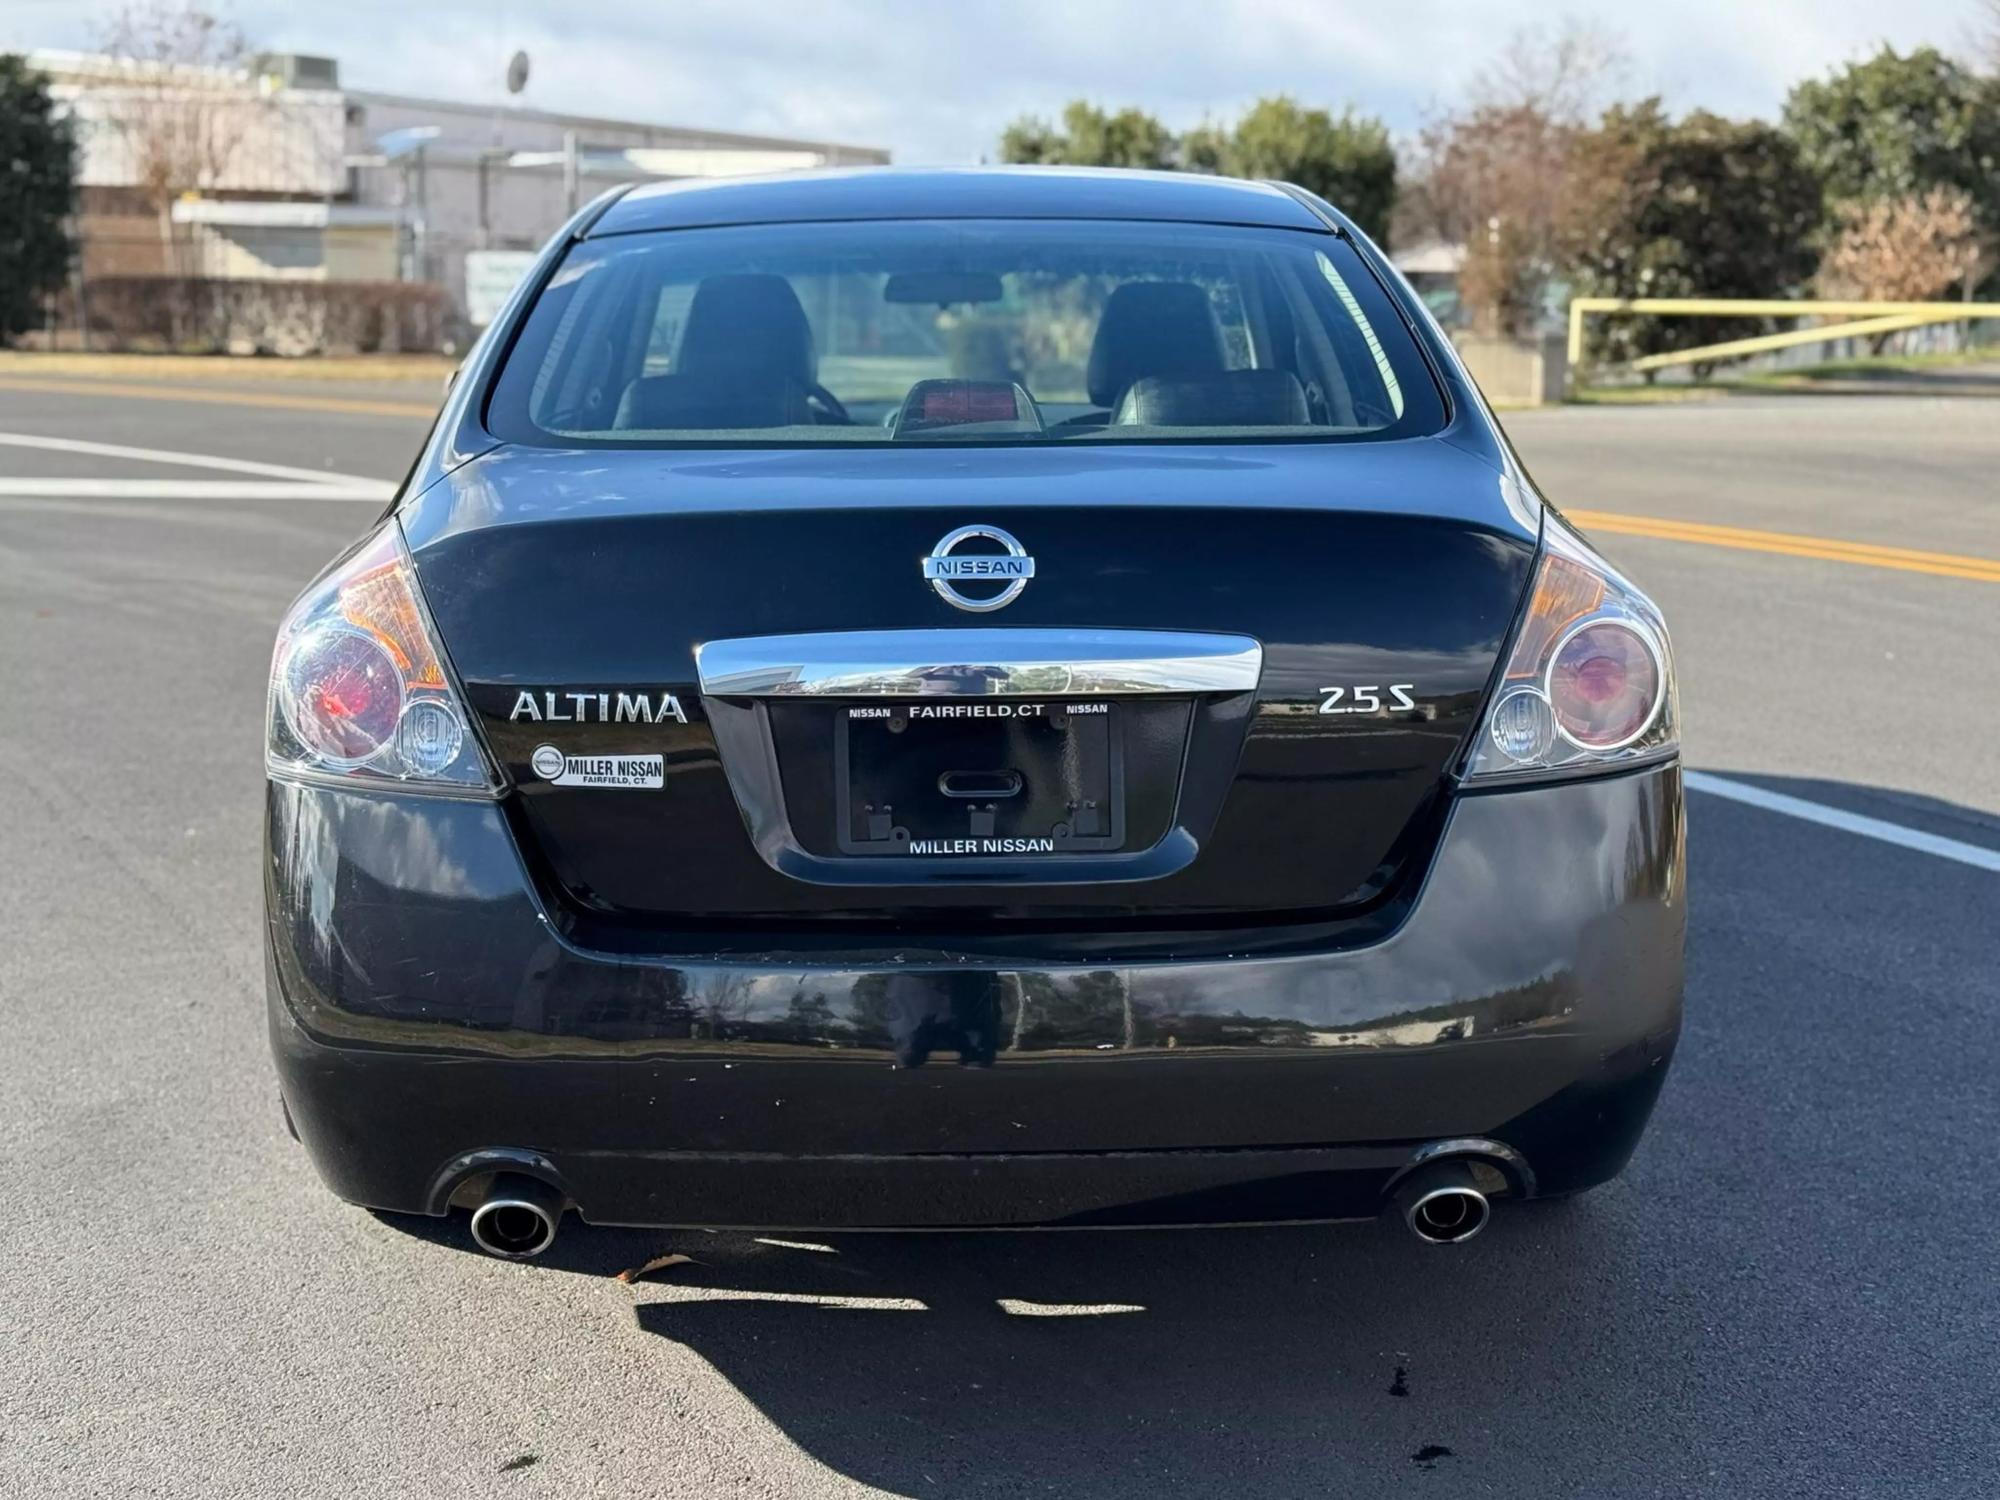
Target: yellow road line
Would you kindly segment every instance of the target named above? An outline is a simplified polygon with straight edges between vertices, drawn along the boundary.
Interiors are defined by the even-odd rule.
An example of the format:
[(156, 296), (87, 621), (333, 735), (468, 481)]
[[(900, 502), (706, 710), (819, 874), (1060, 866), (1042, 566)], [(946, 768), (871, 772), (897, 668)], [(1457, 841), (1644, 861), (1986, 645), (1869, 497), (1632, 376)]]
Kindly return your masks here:
[(187, 385), (168, 386), (81, 378), (70, 380), (0, 378), (0, 390), (66, 393), (121, 398), (238, 405), (281, 409), (405, 417), (428, 417), (435, 414), (436, 405), (424, 403), (202, 389)]
[(1566, 515), (1585, 530), (1630, 535), (1978, 581), (2000, 583), (2000, 559), (1932, 552), (1811, 536), (1595, 511), (1569, 511)]
[[(2000, 559), (1931, 552), (1811, 536), (1588, 510), (1565, 512), (1576, 524), (1590, 530), (2000, 584)], [(405, 417), (430, 417), (437, 408), (425, 403), (197, 389), (89, 379), (57, 380), (0, 377), (0, 390), (66, 392), (122, 398), (237, 405), (278, 409)]]

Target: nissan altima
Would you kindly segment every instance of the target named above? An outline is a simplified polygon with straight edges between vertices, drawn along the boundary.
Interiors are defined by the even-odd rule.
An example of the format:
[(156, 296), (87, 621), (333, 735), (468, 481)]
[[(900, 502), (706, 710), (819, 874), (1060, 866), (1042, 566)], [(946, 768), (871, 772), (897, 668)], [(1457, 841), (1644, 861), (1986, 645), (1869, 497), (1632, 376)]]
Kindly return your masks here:
[(287, 1119), (332, 1192), (378, 1210), (469, 1215), (476, 1242), (497, 1255), (538, 1254), (563, 1223), (849, 1228), (1090, 1226), (1332, 1220), (1395, 1212), (1425, 1241), (1467, 1240), (1498, 1205), (1578, 1193), (1620, 1172), (1652, 1111), (1679, 1033), (1685, 901), (1676, 686), (1661, 614), (1537, 494), (1452, 347), (1382, 254), (1332, 205), (1282, 183), (1051, 169), (860, 172), (642, 186), (605, 195), (562, 229), (466, 362), (390, 512), (304, 591), (279, 628), (268, 691), (265, 886), (270, 1031)]

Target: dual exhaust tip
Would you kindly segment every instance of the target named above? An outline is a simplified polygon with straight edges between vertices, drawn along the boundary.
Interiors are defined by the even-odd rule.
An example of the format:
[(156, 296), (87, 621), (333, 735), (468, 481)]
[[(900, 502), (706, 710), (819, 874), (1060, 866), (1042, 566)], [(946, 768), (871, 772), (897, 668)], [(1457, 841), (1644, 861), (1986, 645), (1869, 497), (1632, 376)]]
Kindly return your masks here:
[(550, 1184), (524, 1174), (501, 1173), (494, 1176), (471, 1215), (471, 1234), (481, 1250), (504, 1259), (525, 1260), (541, 1254), (553, 1243), (566, 1206), (566, 1196)]
[[(471, 1232), (480, 1249), (499, 1258), (525, 1260), (540, 1255), (554, 1242), (566, 1205), (565, 1195), (547, 1182), (519, 1173), (496, 1173), (471, 1215)], [(1411, 1172), (1394, 1190), (1394, 1199), (1409, 1229), (1418, 1239), (1431, 1244), (1466, 1243), (1486, 1228), (1492, 1208), (1469, 1159), (1457, 1157), (1434, 1161)]]
[(1468, 1158), (1456, 1157), (1432, 1162), (1410, 1173), (1396, 1188), (1393, 1197), (1409, 1229), (1418, 1239), (1431, 1244), (1456, 1244), (1468, 1241), (1483, 1230), (1491, 1217), (1491, 1205)]

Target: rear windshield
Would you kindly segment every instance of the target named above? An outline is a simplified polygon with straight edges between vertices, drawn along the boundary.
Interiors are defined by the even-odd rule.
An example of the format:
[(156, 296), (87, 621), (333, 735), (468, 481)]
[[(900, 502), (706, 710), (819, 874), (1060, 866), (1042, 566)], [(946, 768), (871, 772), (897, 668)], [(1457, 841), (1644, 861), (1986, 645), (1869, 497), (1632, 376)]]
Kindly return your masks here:
[(698, 446), (1384, 439), (1437, 431), (1443, 405), (1414, 340), (1351, 245), (1328, 233), (1170, 223), (957, 220), (851, 222), (697, 229), (605, 238), (576, 245), (531, 310), (493, 391), (488, 424), (500, 438), (543, 445)]

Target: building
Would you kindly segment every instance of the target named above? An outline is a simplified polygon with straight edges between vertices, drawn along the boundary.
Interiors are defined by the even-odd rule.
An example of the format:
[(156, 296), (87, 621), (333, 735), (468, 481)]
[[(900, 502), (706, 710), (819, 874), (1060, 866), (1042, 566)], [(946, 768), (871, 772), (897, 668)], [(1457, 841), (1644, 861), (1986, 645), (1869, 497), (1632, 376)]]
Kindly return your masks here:
[(577, 116), (516, 107), (471, 105), (365, 91), (345, 93), (345, 138), (356, 203), (395, 209), (404, 227), (403, 248), (408, 279), (442, 281), (463, 306), (465, 254), (470, 251), (536, 249), (583, 202), (611, 183), (646, 179), (715, 177), (889, 162), (887, 150)]
[(1451, 329), (1465, 321), (1459, 293), (1459, 279), (1465, 258), (1465, 246), (1430, 237), (1408, 246), (1398, 245), (1391, 253), (1392, 263), (1404, 276), (1443, 325)]
[(519, 254), (539, 246), (579, 204), (612, 182), (718, 176), (888, 162), (887, 150), (557, 113), (511, 105), (481, 105), (344, 88), (336, 60), (291, 54), (265, 56), (243, 70), (146, 65), (94, 54), (41, 51), (30, 56), (79, 125), (81, 279), (85, 287), (163, 277), (218, 283), (325, 283), (327, 288), (404, 283), (436, 285), (460, 318), (468, 312), (468, 255), (477, 281), (519, 263)]

